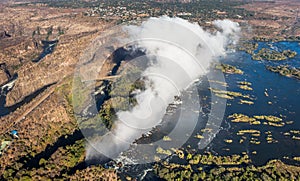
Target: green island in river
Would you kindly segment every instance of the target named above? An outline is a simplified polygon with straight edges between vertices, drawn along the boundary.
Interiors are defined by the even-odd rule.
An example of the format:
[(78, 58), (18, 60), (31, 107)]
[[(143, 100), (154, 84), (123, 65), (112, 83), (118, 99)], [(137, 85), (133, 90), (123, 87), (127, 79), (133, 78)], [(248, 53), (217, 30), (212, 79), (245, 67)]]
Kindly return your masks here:
[(296, 78), (299, 79), (300, 79), (300, 68), (290, 67), (286, 65), (281, 65), (279, 66), (267, 66), (266, 68), (271, 71), (277, 73), (278, 73), (283, 76)]

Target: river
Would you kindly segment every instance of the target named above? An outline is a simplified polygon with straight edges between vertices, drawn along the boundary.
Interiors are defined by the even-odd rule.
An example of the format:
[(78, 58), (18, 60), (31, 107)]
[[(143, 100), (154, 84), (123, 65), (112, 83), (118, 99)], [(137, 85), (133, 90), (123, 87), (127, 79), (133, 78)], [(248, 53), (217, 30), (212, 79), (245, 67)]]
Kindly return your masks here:
[[(300, 47), (298, 42), (278, 42), (274, 43), (266, 42), (258, 42), (259, 45), (258, 50), (264, 47), (280, 51), (288, 49), (298, 52), (295, 57), (284, 61), (266, 61), (268, 60), (258, 61), (252, 60), (250, 55), (245, 52), (241, 51), (230, 53), (227, 57), (220, 60), (220, 62), (233, 65), (244, 71), (244, 75), (234, 74), (226, 74), (225, 79), (228, 86), (227, 90), (249, 94), (254, 98), (254, 105), (239, 104), (240, 99), (236, 98), (232, 100), (228, 100), (225, 113), (220, 131), (209, 145), (203, 150), (198, 150), (199, 153), (203, 153), (203, 151), (209, 151), (217, 155), (228, 155), (237, 154), (241, 155), (244, 152), (248, 153), (254, 165), (263, 165), (270, 160), (275, 159), (279, 159), (283, 160), (287, 156), (291, 158), (294, 156), (299, 156), (300, 145), (300, 141), (292, 138), (283, 134), (292, 130), (300, 130), (300, 113), (299, 109), (300, 97), (300, 80), (293, 78), (285, 77), (277, 73), (272, 72), (266, 69), (267, 65), (277, 66), (278, 65), (288, 65), (296, 67), (300, 67)], [(286, 124), (282, 127), (275, 127), (267, 125), (251, 125), (248, 123), (232, 123), (227, 117), (235, 113), (241, 113), (249, 116), (260, 115), (271, 115), (279, 117), (283, 116), (283, 122), (293, 121), (293, 124)], [(246, 139), (243, 143), (239, 143), (241, 136), (237, 136), (237, 132), (242, 129), (253, 129), (258, 130), (262, 133), (258, 138), (261, 144), (250, 144), (250, 135), (245, 135)], [(140, 165), (129, 166), (120, 174), (139, 178), (143, 175), (144, 171), (152, 167), (152, 164)], [(200, 131), (205, 121), (205, 116), (199, 116), (200, 121), (191, 137), (183, 147), (189, 144), (196, 149), (198, 141), (194, 136), (195, 133)], [(206, 88), (208, 84), (207, 79), (204, 78), (198, 86), (199, 90), (202, 90), (202, 96), (207, 95), (211, 95), (210, 91)], [(252, 83), (253, 91), (243, 90), (238, 87), (238, 81), (247, 81)], [(267, 143), (266, 139), (268, 130), (270, 131), (273, 139), (279, 141), (275, 143)], [(147, 173), (145, 178), (156, 178), (151, 171)], [(233, 141), (230, 145), (223, 140), (228, 139)], [(153, 137), (154, 140), (158, 133), (158, 131)], [(251, 154), (256, 150), (257, 154)], [(127, 155), (131, 155), (130, 150)], [(266, 91), (268, 96), (264, 95)]]

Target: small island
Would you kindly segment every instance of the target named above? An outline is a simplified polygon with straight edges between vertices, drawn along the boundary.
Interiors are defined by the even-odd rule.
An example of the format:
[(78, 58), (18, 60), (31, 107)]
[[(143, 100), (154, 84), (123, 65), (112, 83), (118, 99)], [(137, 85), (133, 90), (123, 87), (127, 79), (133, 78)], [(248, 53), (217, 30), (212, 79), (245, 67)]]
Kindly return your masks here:
[(294, 51), (290, 50), (284, 50), (281, 52), (273, 50), (267, 48), (263, 48), (259, 50), (258, 53), (254, 54), (253, 52), (252, 57), (252, 59), (255, 60), (263, 60), (276, 61), (287, 60), (289, 58), (293, 58), (298, 54)]
[(293, 77), (299, 79), (300, 79), (300, 68), (290, 67), (286, 65), (281, 65), (279, 66), (267, 66), (266, 68), (271, 71), (287, 77)]
[(215, 65), (215, 69), (220, 70), (224, 73), (231, 74), (243, 74), (243, 71), (234, 66), (227, 64), (226, 64), (220, 63), (222, 64), (217, 64)]
[(249, 54), (253, 55), (255, 50), (258, 48), (258, 43), (254, 42), (256, 43), (248, 42), (244, 42), (246, 43), (242, 43), (240, 47), (239, 46), (238, 50), (243, 51), (244, 51)]

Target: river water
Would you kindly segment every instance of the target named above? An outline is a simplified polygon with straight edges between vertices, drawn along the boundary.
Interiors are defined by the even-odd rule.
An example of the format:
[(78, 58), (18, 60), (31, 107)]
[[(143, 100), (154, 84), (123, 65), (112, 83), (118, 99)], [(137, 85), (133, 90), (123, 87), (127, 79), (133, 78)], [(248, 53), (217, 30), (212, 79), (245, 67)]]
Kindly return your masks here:
[[(300, 67), (300, 47), (298, 42), (278, 42), (274, 43), (266, 42), (259, 42), (259, 49), (264, 48), (270, 48), (278, 51), (289, 49), (297, 52), (297, 56), (288, 60), (275, 62), (266, 60), (260, 61), (251, 60), (251, 55), (241, 51), (228, 54), (227, 58), (223, 58), (220, 62), (233, 65), (244, 71), (244, 75), (234, 74), (225, 74), (225, 80), (228, 85), (227, 90), (251, 95), (255, 105), (239, 104), (240, 99), (228, 100), (225, 113), (221, 127), (219, 132), (208, 146), (202, 150), (197, 151), (202, 154), (204, 150), (209, 151), (217, 155), (228, 155), (237, 154), (241, 155), (243, 151), (249, 154), (253, 164), (258, 165), (262, 165), (273, 159), (279, 159), (284, 160), (285, 155), (291, 158), (295, 156), (300, 156), (299, 152), (300, 148), (300, 141), (292, 139), (291, 136), (285, 136), (284, 133), (293, 130), (300, 130), (300, 80), (293, 78), (284, 77), (279, 74), (267, 70), (265, 66), (289, 65), (295, 67)], [(271, 115), (279, 117), (283, 116), (283, 122), (293, 121), (293, 124), (286, 124), (282, 127), (275, 127), (267, 125), (251, 125), (248, 123), (232, 123), (227, 117), (235, 113), (241, 113), (249, 116), (260, 115)], [(237, 136), (237, 132), (242, 129), (253, 129), (258, 130), (262, 133), (258, 138), (261, 144), (250, 144), (250, 135), (244, 135), (248, 138), (242, 143), (238, 143), (242, 136)], [(141, 178), (145, 171), (152, 167), (152, 164), (128, 166), (120, 175), (129, 175), (133, 177)], [(199, 116), (199, 123), (194, 132), (191, 137), (183, 147), (190, 144), (192, 148), (197, 148), (198, 139), (192, 136), (197, 132), (199, 133), (205, 122), (205, 116)], [(198, 87), (202, 95), (212, 95), (208, 89), (208, 83), (204, 78)], [(238, 81), (247, 81), (252, 83), (253, 91), (243, 90), (238, 87)], [(266, 139), (268, 135), (264, 132), (270, 131), (273, 139), (279, 141), (275, 143), (267, 143)], [(150, 170), (144, 178), (150, 179), (155, 177)], [(230, 144), (223, 141), (230, 138), (234, 142)], [(154, 139), (161, 133), (157, 132), (151, 137)], [(128, 155), (132, 155), (132, 151), (128, 151)], [(254, 150), (258, 154), (251, 154)], [(264, 95), (267, 91), (268, 96)], [(147, 140), (152, 139), (150, 136)], [(272, 101), (272, 104), (267, 103)], [(205, 107), (209, 108), (209, 105)]]
[[(261, 125), (251, 125), (243, 123), (229, 123), (231, 128), (229, 130), (220, 132), (215, 139), (213, 143), (212, 149), (222, 155), (227, 153), (221, 150), (222, 148), (227, 147), (231, 150), (228, 154), (236, 153), (257, 151), (257, 155), (250, 155), (251, 158), (254, 164), (260, 165), (265, 164), (269, 159), (282, 158), (285, 156), (299, 156), (300, 145), (300, 141), (293, 140), (289, 137), (283, 135), (284, 132), (287, 132), (292, 129), (295, 130), (300, 130), (300, 108), (300, 80), (295, 79), (282, 76), (279, 74), (266, 70), (265, 66), (270, 65), (274, 66), (281, 65), (288, 65), (296, 67), (300, 67), (300, 45), (296, 42), (285, 42), (269, 43), (259, 42), (259, 49), (263, 47), (268, 48), (272, 48), (280, 50), (290, 49), (297, 52), (297, 56), (289, 60), (276, 62), (272, 61), (255, 61), (251, 60), (251, 56), (244, 52), (240, 52), (229, 55), (223, 62), (237, 66), (244, 71), (244, 75), (230, 75), (226, 76), (226, 81), (229, 86), (228, 90), (240, 92), (253, 95), (256, 99), (253, 105), (241, 105), (237, 103), (238, 99), (228, 101), (231, 105), (226, 108), (225, 118), (234, 113), (242, 113), (250, 116), (259, 115), (273, 115), (279, 117), (281, 115), (285, 116), (284, 121), (294, 121), (293, 124), (288, 125), (286, 124), (283, 128)], [(240, 129), (257, 129), (261, 131), (261, 135), (258, 139), (262, 141), (260, 145), (256, 145), (247, 143), (241, 144), (237, 143), (239, 138), (235, 133)], [(239, 89), (237, 81), (248, 81), (252, 83), (253, 91), (247, 91)], [(278, 141), (278, 143), (267, 144), (265, 131), (271, 131), (274, 139)], [(223, 142), (223, 138), (232, 139), (235, 144), (229, 146)], [(268, 94), (268, 97), (264, 94), (265, 90)], [(267, 104), (272, 101), (271, 105)]]

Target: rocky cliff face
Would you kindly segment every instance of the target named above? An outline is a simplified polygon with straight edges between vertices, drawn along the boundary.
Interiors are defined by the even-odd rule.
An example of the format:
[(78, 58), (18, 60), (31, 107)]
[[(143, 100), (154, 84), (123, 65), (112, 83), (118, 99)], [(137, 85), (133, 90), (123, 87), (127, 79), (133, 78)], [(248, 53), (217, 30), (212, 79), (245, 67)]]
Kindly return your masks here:
[(0, 68), (0, 85), (1, 85), (5, 84), (8, 80), (6, 73), (2, 70)]
[[(6, 105), (11, 106), (21, 101), (27, 96), (41, 88), (49, 84), (61, 81), (65, 77), (71, 74), (79, 58), (82, 51), (84, 51), (92, 40), (99, 35), (98, 31), (102, 29), (103, 23), (96, 19), (88, 19), (76, 11), (80, 10), (63, 10), (45, 9), (42, 7), (39, 9), (27, 7), (18, 7), (17, 10), (10, 8), (4, 9), (2, 13), (0, 11), (0, 19), (4, 22), (10, 22), (13, 26), (6, 23), (5, 27), (11, 27), (13, 33), (12, 37), (6, 38), (0, 45), (0, 60), (6, 63), (12, 70), (11, 74), (18, 73), (18, 78), (13, 89), (8, 94), (6, 98)], [(53, 53), (48, 55), (37, 63), (31, 62), (42, 53), (41, 40), (56, 40), (60, 40)], [(0, 80), (5, 81), (5, 77), (0, 72), (1, 78)], [(22, 32), (18, 27), (23, 27)], [(15, 13), (8, 14), (12, 11), (15, 11)]]
[(11, 73), (10, 72), (7, 68), (6, 64), (4, 63), (0, 63), (0, 86), (8, 82), (11, 77)]
[(89, 38), (83, 37), (67, 43), (58, 44), (53, 54), (48, 55), (38, 63), (30, 62), (19, 69), (18, 74), (18, 78), (12, 91), (7, 94), (6, 103), (7, 107), (13, 105), (23, 100), (27, 96), (41, 88), (52, 83), (59, 82), (72, 73), (75, 65), (80, 56), (80, 54), (85, 48), (89, 41)]

